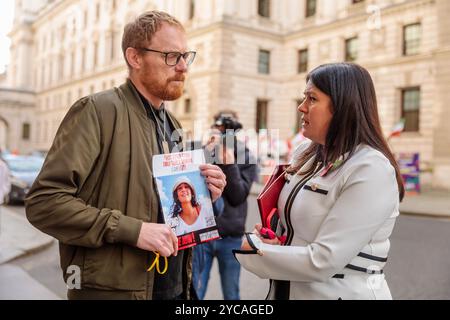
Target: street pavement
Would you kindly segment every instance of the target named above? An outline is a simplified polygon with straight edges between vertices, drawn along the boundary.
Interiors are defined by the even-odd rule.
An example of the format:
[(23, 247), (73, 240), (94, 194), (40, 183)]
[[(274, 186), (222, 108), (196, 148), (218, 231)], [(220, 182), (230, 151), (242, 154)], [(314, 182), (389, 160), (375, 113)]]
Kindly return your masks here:
[[(386, 277), (390, 286), (394, 299), (450, 299), (450, 248), (448, 244), (450, 240), (450, 193), (439, 191), (428, 191), (418, 196), (407, 196), (401, 205), (402, 214), (398, 220), (391, 239), (392, 246), (388, 263), (386, 267)], [(26, 219), (23, 206), (2, 206), (0, 210), (0, 299), (65, 299), (66, 290), (59, 267), (58, 245), (55, 240), (32, 227)], [(268, 290), (268, 280), (264, 280), (242, 269), (241, 276), (241, 299), (264, 300)], [(205, 299), (222, 299), (217, 263), (215, 259)], [(254, 225), (259, 219), (256, 203), (256, 198), (261, 186), (256, 184), (249, 199), (249, 213), (247, 221), (247, 230), (252, 230)]]
[(35, 299), (50, 300), (59, 299), (58, 296), (32, 277), (21, 267), (13, 264), (7, 263), (22, 256), (31, 255), (36, 252), (44, 249), (56, 241), (55, 240), (31, 226), (23, 215), (15, 214), (11, 209), (0, 206), (0, 300), (10, 299), (13, 300), (21, 299), (28, 300)]

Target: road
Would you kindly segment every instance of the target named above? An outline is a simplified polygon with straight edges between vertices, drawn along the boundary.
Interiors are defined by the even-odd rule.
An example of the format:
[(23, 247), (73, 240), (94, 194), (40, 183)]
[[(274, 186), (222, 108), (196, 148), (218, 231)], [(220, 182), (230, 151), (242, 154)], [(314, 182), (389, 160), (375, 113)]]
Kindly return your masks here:
[[(394, 299), (450, 299), (450, 236), (450, 219), (443, 219), (408, 216), (401, 215), (398, 219), (391, 240), (391, 249), (388, 262), (385, 270), (387, 279)], [(59, 265), (58, 245), (55, 241), (51, 246), (37, 253), (17, 259), (13, 263), (23, 268), (33, 277), (62, 298), (65, 298), (66, 288), (61, 276)], [(259, 300), (265, 298), (268, 288), (268, 281), (261, 279), (242, 269), (241, 280), (241, 298)], [(206, 295), (206, 299), (222, 299), (217, 264), (215, 260), (211, 274), (210, 282)], [(247, 229), (251, 230), (258, 219), (255, 196), (251, 196), (249, 200), (249, 216), (247, 222)], [(12, 206), (11, 209), (19, 215), (25, 215), (23, 206)]]

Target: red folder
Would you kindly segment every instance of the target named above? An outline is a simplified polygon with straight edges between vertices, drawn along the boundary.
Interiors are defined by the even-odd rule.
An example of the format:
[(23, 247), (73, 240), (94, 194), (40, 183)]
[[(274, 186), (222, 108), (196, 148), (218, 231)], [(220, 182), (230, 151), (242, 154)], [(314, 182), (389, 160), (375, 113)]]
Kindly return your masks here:
[(257, 201), (262, 223), (263, 227), (271, 229), (271, 222), (275, 215), (278, 216), (277, 208), (277, 204), (280, 193), (285, 183), (285, 177), (284, 179), (285, 171), (288, 165), (279, 165), (275, 167), (275, 168), (271, 176), (261, 192), (257, 198)]

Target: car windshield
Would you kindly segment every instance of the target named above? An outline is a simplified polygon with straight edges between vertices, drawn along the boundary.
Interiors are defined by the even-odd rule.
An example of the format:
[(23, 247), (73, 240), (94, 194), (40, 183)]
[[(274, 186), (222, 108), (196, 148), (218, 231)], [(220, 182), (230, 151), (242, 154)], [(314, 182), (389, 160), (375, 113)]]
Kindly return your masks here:
[(5, 159), (11, 171), (20, 172), (35, 172), (40, 170), (43, 164), (44, 160), (45, 159), (37, 158), (9, 158)]

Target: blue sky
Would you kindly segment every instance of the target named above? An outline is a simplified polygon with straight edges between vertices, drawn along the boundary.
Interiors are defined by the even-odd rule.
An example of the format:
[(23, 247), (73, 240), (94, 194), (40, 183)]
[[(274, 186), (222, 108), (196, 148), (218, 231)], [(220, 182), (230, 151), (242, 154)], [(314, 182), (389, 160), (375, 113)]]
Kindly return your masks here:
[(13, 20), (14, 12), (14, 0), (0, 0), (0, 11), (2, 16), (0, 20), (0, 73), (3, 73), (5, 71), (5, 67), (9, 62), (9, 49), (10, 43), (9, 39), (7, 35), (11, 29)]

